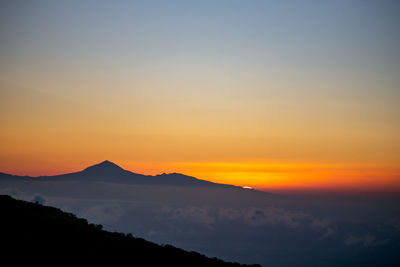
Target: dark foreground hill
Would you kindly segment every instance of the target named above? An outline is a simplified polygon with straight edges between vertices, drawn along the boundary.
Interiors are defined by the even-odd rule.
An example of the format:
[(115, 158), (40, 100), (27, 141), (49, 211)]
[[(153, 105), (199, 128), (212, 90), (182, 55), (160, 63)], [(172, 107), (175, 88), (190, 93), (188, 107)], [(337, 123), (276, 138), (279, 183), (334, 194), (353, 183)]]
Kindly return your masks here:
[(0, 229), (0, 234), (2, 246), (1, 253), (3, 261), (11, 260), (14, 266), (20, 263), (62, 265), (87, 263), (91, 265), (109, 263), (114, 265), (135, 266), (246, 266), (235, 263), (228, 263), (215, 258), (210, 258), (195, 252), (188, 252), (169, 245), (161, 246), (139, 238), (134, 238), (129, 234), (115, 233), (104, 231), (101, 225), (89, 224), (85, 219), (81, 219), (70, 213), (65, 213), (59, 209), (38, 204), (14, 199), (9, 196), (1, 195), (0, 200), (0, 210), (1, 214)]

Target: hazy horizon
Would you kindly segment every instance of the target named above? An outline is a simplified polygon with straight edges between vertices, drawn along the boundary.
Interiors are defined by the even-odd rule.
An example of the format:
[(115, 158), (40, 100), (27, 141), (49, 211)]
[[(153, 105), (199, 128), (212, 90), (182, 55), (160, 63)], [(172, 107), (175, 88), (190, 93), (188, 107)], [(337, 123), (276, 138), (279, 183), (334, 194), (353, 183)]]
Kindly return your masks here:
[[(388, 188), (385, 190), (378, 190), (375, 188), (370, 188), (369, 190), (364, 188), (323, 188), (325, 187), (317, 188), (305, 187), (305, 188), (294, 186), (293, 187), (287, 186), (281, 188), (277, 187), (250, 187), (245, 184), (238, 184), (218, 183), (221, 184), (225, 184), (237, 186), (241, 187), (245, 189), (252, 189), (272, 193), (295, 195), (353, 195), (372, 195), (376, 196), (383, 195), (398, 195), (399, 191), (395, 188)], [(100, 162), (92, 163), (92, 165), (85, 166), (80, 169), (76, 170), (72, 170), (65, 172), (61, 172), (49, 174), (45, 175), (41, 174), (33, 176), (32, 175), (24, 174), (7, 173), (0, 170), (0, 173), (11, 174), (9, 175), (28, 176), (34, 178), (50, 176), (54, 176), (73, 173), (80, 172), (84, 170), (89, 167), (97, 166), (106, 162), (113, 164), (123, 169), (131, 172), (136, 174), (145, 175), (155, 176), (165, 174), (173, 174), (177, 173), (189, 176), (188, 174), (175, 172), (163, 172), (152, 174), (140, 173), (134, 170), (130, 170), (122, 167), (112, 161), (106, 160)], [(217, 183), (214, 179), (203, 179), (202, 177), (198, 177), (190, 176), (197, 179)], [(113, 180), (111, 178), (110, 182)]]

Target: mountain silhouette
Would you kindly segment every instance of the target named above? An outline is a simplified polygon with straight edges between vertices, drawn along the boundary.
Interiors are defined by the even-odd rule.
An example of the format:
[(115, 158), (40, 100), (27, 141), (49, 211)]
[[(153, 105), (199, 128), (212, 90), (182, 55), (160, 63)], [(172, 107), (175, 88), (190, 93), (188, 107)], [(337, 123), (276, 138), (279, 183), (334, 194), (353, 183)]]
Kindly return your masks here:
[(110, 161), (106, 160), (102, 162), (88, 167), (81, 171), (77, 172), (51, 176), (42, 176), (36, 177), (12, 175), (3, 173), (0, 173), (0, 179), (17, 179), (41, 181), (79, 181), (96, 182), (119, 183), (130, 184), (153, 185), (176, 186), (200, 186), (234, 188), (242, 188), (237, 186), (215, 183), (178, 173), (161, 174), (152, 176), (153, 175), (145, 175), (132, 172), (124, 169)]
[(188, 252), (169, 245), (161, 246), (143, 239), (134, 237), (130, 234), (114, 233), (102, 230), (102, 225), (89, 224), (86, 219), (77, 218), (74, 214), (64, 212), (56, 208), (43, 206), (37, 203), (32, 203), (20, 200), (16, 200), (9, 196), (0, 195), (0, 209), (1, 213), (0, 232), (2, 239), (2, 258), (3, 262), (24, 263), (46, 265), (80, 264), (88, 262), (91, 266), (109, 263), (113, 266), (127, 265), (134, 266), (246, 266), (236, 263), (225, 262), (216, 258), (210, 258), (195, 252)]
[(124, 173), (128, 172), (126, 171), (111, 161), (106, 160), (102, 162), (101, 163), (90, 166), (83, 170), (83, 172), (96, 174), (107, 173)]

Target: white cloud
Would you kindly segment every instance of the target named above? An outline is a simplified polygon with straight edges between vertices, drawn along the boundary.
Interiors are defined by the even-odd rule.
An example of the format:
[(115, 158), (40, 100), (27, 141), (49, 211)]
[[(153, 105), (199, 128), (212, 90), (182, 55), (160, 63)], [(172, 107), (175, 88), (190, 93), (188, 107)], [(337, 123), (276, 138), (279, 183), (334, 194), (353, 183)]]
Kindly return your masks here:
[(118, 221), (124, 213), (123, 209), (120, 205), (114, 204), (105, 204), (103, 205), (96, 205), (82, 211), (80, 215), (80, 217), (86, 218), (89, 222), (99, 224), (105, 224), (114, 223)]
[(197, 224), (202, 224), (210, 227), (214, 222), (215, 224), (215, 218), (216, 217), (211, 214), (211, 209), (207, 207), (191, 206), (185, 206), (187, 207), (174, 208), (176, 209), (172, 208), (164, 207), (162, 212), (164, 216), (168, 216), (168, 219), (177, 220), (182, 220), (186, 222), (189, 222)]
[(37, 194), (35, 195), (34, 196), (31, 202), (36, 203), (41, 205), (45, 205), (46, 201), (45, 197), (41, 195)]

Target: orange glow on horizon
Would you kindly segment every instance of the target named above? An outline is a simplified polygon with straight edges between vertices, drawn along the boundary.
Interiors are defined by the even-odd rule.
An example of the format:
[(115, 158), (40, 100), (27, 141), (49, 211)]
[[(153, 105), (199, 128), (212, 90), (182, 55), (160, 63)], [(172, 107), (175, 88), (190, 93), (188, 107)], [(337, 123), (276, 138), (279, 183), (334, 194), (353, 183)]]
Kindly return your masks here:
[[(400, 170), (394, 166), (363, 165), (308, 163), (270, 163), (260, 162), (246, 163), (224, 162), (183, 162), (177, 163), (155, 162), (144, 162), (116, 161), (115, 163), (125, 169), (136, 173), (148, 175), (176, 172), (217, 183), (231, 184), (243, 187), (249, 187), (260, 190), (281, 192), (286, 191), (290, 192), (303, 191), (315, 192), (330, 191), (342, 192), (347, 191), (361, 192), (365, 191), (372, 192), (400, 192)], [(84, 165), (73, 163), (69, 166), (60, 164), (53, 164), (49, 169), (47, 164), (38, 165), (24, 171), (20, 164), (6, 169), (2, 169), (1, 172), (20, 175), (38, 176), (43, 175), (53, 175), (79, 171), (98, 162), (88, 162)]]
[[(178, 4), (170, 8), (147, 1), (133, 1), (128, 5), (88, 5), (77, 10), (75, 4), (48, 5), (46, 1), (32, 5), (10, 4), (2, 6), (2, 37), (0, 69), (0, 172), (19, 175), (40, 176), (76, 172), (107, 159), (132, 172), (153, 175), (163, 173), (177, 172), (210, 181), (267, 190), (337, 190), (400, 191), (400, 113), (399, 66), (396, 60), (399, 41), (396, 12), (386, 12), (391, 5), (362, 4), (362, 8), (340, 4), (312, 5), (317, 12), (304, 12), (281, 4), (273, 5), (262, 3), (217, 6), (213, 3)], [(337, 20), (347, 26), (340, 30), (335, 27)], [(140, 12), (140, 17), (128, 12)]]
[(321, 191), (389, 191), (400, 192), (400, 170), (392, 166), (355, 165), (337, 164), (310, 164), (288, 163), (178, 163), (177, 168), (181, 167), (185, 173), (199, 178), (216, 182), (236, 185), (241, 186), (249, 186), (261, 190), (290, 191), (302, 190)]

